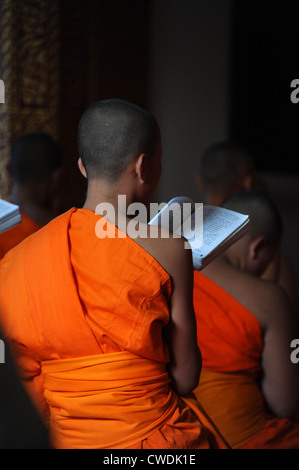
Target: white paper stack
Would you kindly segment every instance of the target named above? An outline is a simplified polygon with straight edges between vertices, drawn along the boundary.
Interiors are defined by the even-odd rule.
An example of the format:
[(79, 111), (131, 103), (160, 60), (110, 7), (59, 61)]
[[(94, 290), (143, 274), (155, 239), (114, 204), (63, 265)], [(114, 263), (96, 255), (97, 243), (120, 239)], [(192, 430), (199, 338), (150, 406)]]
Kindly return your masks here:
[(19, 206), (11, 203), (2, 199), (0, 199), (0, 233), (2, 233), (12, 228), (20, 223), (22, 219), (20, 211)]

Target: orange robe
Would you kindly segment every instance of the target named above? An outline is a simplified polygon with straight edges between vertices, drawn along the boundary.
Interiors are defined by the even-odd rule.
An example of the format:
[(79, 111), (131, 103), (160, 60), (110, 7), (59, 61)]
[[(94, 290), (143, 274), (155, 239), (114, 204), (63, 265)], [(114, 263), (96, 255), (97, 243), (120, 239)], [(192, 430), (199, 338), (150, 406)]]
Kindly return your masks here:
[(261, 373), (261, 357), (263, 349), (263, 341), (260, 325), (256, 317), (229, 294), (211, 280), (198, 272), (194, 272), (194, 305), (197, 322), (198, 343), (201, 350), (203, 365), (200, 382), (194, 393), (197, 398), (211, 417), (226, 440), (232, 448), (257, 449), (299, 449), (299, 423), (294, 420), (276, 418), (268, 414), (263, 397), (258, 384)]
[[(167, 371), (168, 351), (163, 336), (163, 328), (169, 320), (168, 302), (171, 294), (171, 278), (153, 257), (130, 238), (97, 238), (95, 234), (96, 224), (100, 218), (91, 211), (73, 208), (24, 241), (4, 257), (0, 265), (0, 316), (6, 337), (10, 340), (20, 372), (32, 398), (49, 423), (51, 441), (54, 448), (228, 448), (216, 429), (194, 398), (187, 400), (177, 396), (171, 388)], [(108, 223), (108, 229), (119, 233), (115, 226)]]
[(5, 232), (0, 234), (0, 259), (11, 249), (17, 245), (30, 235), (35, 232), (41, 228), (38, 224), (21, 211), (22, 220), (21, 223)]

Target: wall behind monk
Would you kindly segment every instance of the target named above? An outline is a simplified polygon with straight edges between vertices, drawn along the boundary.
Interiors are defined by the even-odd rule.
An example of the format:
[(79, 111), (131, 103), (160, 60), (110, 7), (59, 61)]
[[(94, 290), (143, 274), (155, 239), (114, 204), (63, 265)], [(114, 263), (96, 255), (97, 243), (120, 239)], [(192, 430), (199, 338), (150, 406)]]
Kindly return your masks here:
[(186, 195), (199, 200), (200, 196), (195, 184), (195, 174), (202, 151), (213, 142), (227, 138), (229, 129), (229, 110), (230, 98), (229, 94), (231, 21), (231, 0), (212, 0), (208, 2), (203, 0), (163, 0), (152, 0), (149, 68), (149, 103), (161, 126), (163, 149), (163, 172), (161, 181), (156, 197), (164, 201), (179, 195)]
[(297, 0), (286, 0), (283, 4), (273, 3), (270, 8), (268, 2), (260, 2), (256, 0), (244, 0), (240, 2), (234, 0), (232, 15), (232, 48), (230, 126), (230, 137), (249, 150), (253, 157), (260, 177), (280, 210), (284, 224), (284, 233), (282, 250), (291, 261), (297, 276), (297, 284), (299, 289), (299, 250), (298, 246), (299, 226), (299, 143), (298, 139), (299, 117), (298, 93), (291, 85), (294, 79), (298, 79), (297, 48), (299, 21), (299, 5)]
[(80, 117), (86, 108), (95, 101), (106, 98), (121, 97), (138, 102), (147, 107), (148, 70), (149, 5), (151, 1), (147, 0), (136, 1), (132, 0), (62, 0), (60, 4), (61, 14), (61, 88), (62, 86), (60, 120), (61, 140), (65, 155), (67, 170), (68, 196), (64, 198), (67, 205), (80, 205), (84, 203), (86, 182), (79, 173), (77, 166), (78, 153), (77, 148), (77, 128)]
[(0, 197), (6, 197), (9, 193), (9, 182), (6, 168), (11, 144), (16, 137), (23, 133), (40, 130), (50, 134), (61, 146), (63, 153), (63, 176), (55, 204), (59, 213), (74, 205), (81, 205), (85, 200), (86, 184), (77, 167), (78, 155), (76, 141), (77, 128), (80, 117), (88, 105), (99, 99), (115, 96), (128, 98), (147, 106), (148, 76), (149, 0), (0, 0), (0, 77), (5, 83), (5, 104), (0, 104)]
[(298, 141), (299, 105), (291, 101), (291, 82), (298, 76), (296, 43), (299, 25), (299, 3), (294, 0), (269, 6), (268, 2), (241, 0), (213, 0), (209, 1), (193, 0), (186, 2), (179, 0), (152, 0), (151, 18), (149, 102), (160, 124), (163, 142), (163, 175), (156, 196), (158, 201), (167, 201), (174, 196), (187, 195), (199, 202), (204, 199), (195, 184), (195, 175), (202, 153), (210, 144), (227, 139), (231, 139), (248, 149), (252, 154), (259, 174), (279, 208), (283, 218), (285, 229), (282, 250), (292, 261), (297, 277), (299, 288), (299, 251), (297, 242), (299, 234), (299, 145)]

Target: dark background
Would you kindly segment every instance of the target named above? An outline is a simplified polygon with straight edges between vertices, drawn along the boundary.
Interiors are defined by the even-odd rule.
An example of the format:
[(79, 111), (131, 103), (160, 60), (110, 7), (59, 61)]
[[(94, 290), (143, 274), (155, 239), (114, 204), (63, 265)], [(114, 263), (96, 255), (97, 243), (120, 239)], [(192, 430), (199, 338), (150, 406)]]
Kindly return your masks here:
[(231, 138), (245, 145), (255, 157), (257, 169), (265, 171), (291, 173), (299, 171), (298, 158), (298, 122), (299, 108), (290, 100), (291, 90), (290, 85), (293, 79), (297, 77), (299, 64), (297, 58), (298, 50), (299, 12), (299, 3), (291, 0), (282, 3), (262, 1), (258, 2), (250, 2), (246, 1), (234, 1), (232, 12), (233, 23), (232, 28), (232, 52), (231, 95), (232, 109), (230, 119), (230, 132)]

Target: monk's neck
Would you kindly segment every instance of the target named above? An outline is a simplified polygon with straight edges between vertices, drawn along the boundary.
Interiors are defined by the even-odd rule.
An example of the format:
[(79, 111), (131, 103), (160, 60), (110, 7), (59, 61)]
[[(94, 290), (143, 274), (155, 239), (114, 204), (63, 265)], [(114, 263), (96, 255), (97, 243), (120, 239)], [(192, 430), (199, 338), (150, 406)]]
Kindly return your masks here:
[(97, 207), (100, 204), (111, 204), (117, 212), (119, 205), (121, 200), (121, 206), (126, 210), (128, 206), (134, 202), (134, 195), (120, 184), (116, 184), (112, 185), (104, 181), (98, 182), (89, 184), (87, 193), (87, 197), (83, 207), (85, 209), (89, 209), (95, 212)]

